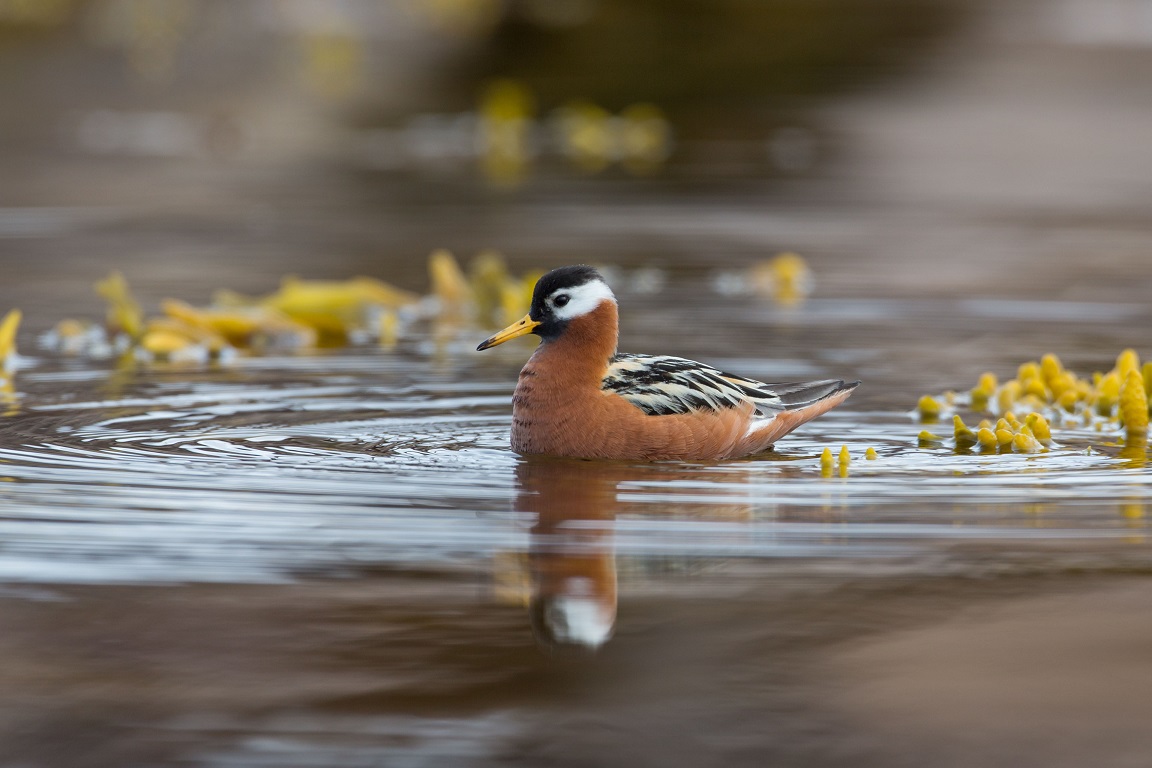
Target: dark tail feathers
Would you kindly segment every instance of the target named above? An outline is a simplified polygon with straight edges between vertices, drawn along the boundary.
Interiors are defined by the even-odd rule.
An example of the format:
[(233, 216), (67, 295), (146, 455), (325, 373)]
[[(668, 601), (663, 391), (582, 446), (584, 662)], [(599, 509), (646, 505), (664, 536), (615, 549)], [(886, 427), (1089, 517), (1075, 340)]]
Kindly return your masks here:
[(778, 397), (786, 410), (793, 410), (805, 407), (827, 398), (839, 392), (853, 390), (859, 385), (860, 381), (846, 383), (842, 380), (820, 380), (810, 382), (767, 384), (766, 388), (774, 392)]

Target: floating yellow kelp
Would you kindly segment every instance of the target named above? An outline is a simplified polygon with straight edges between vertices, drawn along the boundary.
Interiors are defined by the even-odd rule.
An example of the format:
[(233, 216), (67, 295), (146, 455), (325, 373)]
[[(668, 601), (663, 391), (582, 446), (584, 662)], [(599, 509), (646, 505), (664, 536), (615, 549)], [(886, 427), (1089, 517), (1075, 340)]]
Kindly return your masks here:
[(618, 134), (617, 143), (622, 161), (626, 169), (634, 174), (641, 175), (652, 173), (667, 159), (671, 151), (672, 135), (670, 125), (663, 112), (655, 104), (645, 103), (638, 103), (629, 106), (621, 112), (618, 122)]
[(939, 418), (944, 411), (944, 407), (938, 399), (931, 396), (926, 395), (921, 397), (917, 404), (917, 409), (922, 420), (929, 421)]
[(177, 362), (203, 362), (224, 357), (231, 353), (232, 348), (224, 337), (206, 328), (188, 323), (176, 318), (161, 317), (148, 320), (137, 347), (137, 355), (146, 360)]
[(1130, 434), (1147, 432), (1149, 421), (1148, 399), (1142, 375), (1133, 367), (1128, 367), (1119, 397), (1120, 419), (1126, 431)]
[(17, 353), (16, 344), (16, 334), (23, 315), (19, 309), (12, 309), (4, 317), (0, 324), (0, 374), (7, 374), (12, 370)]
[(524, 85), (512, 80), (499, 80), (490, 84), (482, 95), (479, 110), (478, 137), (481, 150), (481, 166), (488, 179), (497, 185), (512, 186), (522, 181), (526, 175), (533, 151), (532, 141), (533, 115), (535, 108), (533, 96)]
[(953, 416), (954, 426), (954, 438), (957, 449), (971, 448), (979, 442), (976, 433), (966, 426), (959, 415)]
[(790, 252), (785, 252), (757, 264), (748, 271), (753, 288), (757, 294), (770, 298), (786, 306), (798, 304), (806, 298), (811, 292), (813, 284), (812, 273), (805, 260), (797, 254)]
[(502, 256), (492, 249), (479, 252), (469, 265), (468, 277), (471, 299), (474, 304), (477, 322), (486, 327), (504, 327), (523, 316), (529, 309), (534, 286), (543, 273), (533, 272), (518, 278), (510, 274)]
[[(826, 446), (822, 451), (820, 459), (820, 469), (822, 477), (829, 478), (835, 474), (842, 478), (849, 477), (852, 460), (850, 452), (847, 445), (842, 445), (838, 454), (834, 454), (832, 448)], [(869, 448), (865, 454), (866, 459), (876, 459), (875, 449)]]
[(825, 447), (822, 452), (820, 460), (821, 474), (825, 477), (831, 477), (835, 467), (835, 462), (831, 448)]
[(318, 339), (316, 329), (293, 319), (278, 309), (261, 304), (246, 306), (198, 308), (176, 299), (167, 299), (160, 303), (162, 310), (168, 317), (194, 328), (198, 328), (224, 340), (230, 345), (241, 348), (257, 348), (298, 349), (314, 347)]
[[(958, 453), (966, 453), (977, 447), (981, 453), (1011, 452), (1022, 453), (1039, 453), (1056, 446), (1052, 440), (1049, 424), (1041, 414), (1029, 413), (1023, 423), (1010, 411), (994, 425), (988, 421), (981, 422), (976, 431), (967, 426), (959, 415), (953, 415), (953, 446)], [(931, 439), (924, 438), (928, 433), (921, 431), (919, 441), (921, 447), (940, 447), (946, 441), (932, 434)]]
[(440, 301), (440, 311), (457, 312), (471, 303), (473, 299), (472, 289), (460, 266), (449, 251), (440, 248), (429, 256), (428, 267), (433, 295)]
[[(1019, 366), (1015, 377), (1001, 383), (993, 373), (984, 373), (968, 394), (968, 405), (976, 413), (1000, 413), (1004, 415), (994, 428), (990, 425), (976, 431), (975, 438), (982, 451), (1012, 449), (1018, 451), (1032, 451), (1053, 446), (1051, 424), (1094, 428), (1098, 431), (1122, 428), (1130, 435), (1146, 433), (1149, 422), (1149, 384), (1152, 380), (1152, 363), (1142, 364), (1136, 350), (1126, 349), (1119, 354), (1111, 370), (1094, 373), (1091, 377), (1081, 377), (1066, 369), (1058, 357), (1052, 354), (1045, 355), (1038, 361), (1025, 362)], [(936, 398), (926, 395), (920, 399), (917, 409), (924, 421), (937, 416), (942, 408)], [(1013, 411), (1031, 413), (1023, 424), (1016, 420)], [(966, 434), (956, 435), (958, 448), (972, 439)]]
[(107, 323), (114, 332), (123, 332), (133, 339), (139, 338), (143, 331), (144, 317), (141, 308), (131, 294), (127, 282), (121, 273), (113, 272), (106, 278), (94, 284), (96, 292), (108, 302)]
[(414, 326), (429, 327), (439, 349), (464, 332), (509, 324), (527, 312), (538, 271), (519, 277), (510, 274), (498, 252), (483, 251), (473, 260), (466, 275), (449, 251), (437, 250), (429, 256), (428, 270), (432, 293), (425, 297), (372, 277), (356, 277), (346, 281), (308, 280), (293, 276), (284, 277), (278, 290), (265, 296), (247, 296), (226, 289), (215, 292), (211, 306), (198, 307), (172, 297), (161, 302), (162, 316), (147, 319), (133, 296), (124, 277), (116, 271), (96, 284), (96, 291), (109, 302), (105, 325), (68, 318), (40, 337), (41, 345), (56, 352), (102, 358), (127, 352), (126, 360), (186, 361), (227, 359), (237, 350), (302, 350), (324, 345), (377, 341), (385, 349), (394, 348)]
[(672, 131), (664, 114), (657, 106), (647, 103), (632, 104), (615, 117), (601, 106), (585, 100), (572, 100), (551, 113), (551, 120), (555, 144), (574, 166), (586, 173), (600, 173), (618, 160), (626, 170), (637, 175), (649, 174), (658, 169), (671, 153)]
[[(345, 341), (353, 331), (374, 325), (375, 312), (379, 307), (397, 308), (413, 304), (420, 299), (417, 295), (371, 277), (356, 277), (346, 281), (306, 280), (293, 276), (283, 278), (279, 291), (259, 300), (243, 302), (275, 309), (296, 321), (312, 328), (322, 336), (334, 341)], [(226, 306), (234, 301), (235, 294), (217, 293), (217, 304)]]

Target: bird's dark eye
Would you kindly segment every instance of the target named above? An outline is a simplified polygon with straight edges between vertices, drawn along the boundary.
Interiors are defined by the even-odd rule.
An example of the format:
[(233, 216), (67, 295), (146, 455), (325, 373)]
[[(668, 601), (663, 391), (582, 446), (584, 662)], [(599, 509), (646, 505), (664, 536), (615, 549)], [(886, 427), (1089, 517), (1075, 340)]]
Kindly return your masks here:
[(560, 294), (553, 299), (554, 306), (558, 307), (562, 307), (568, 304), (570, 300), (570, 296), (566, 294)]

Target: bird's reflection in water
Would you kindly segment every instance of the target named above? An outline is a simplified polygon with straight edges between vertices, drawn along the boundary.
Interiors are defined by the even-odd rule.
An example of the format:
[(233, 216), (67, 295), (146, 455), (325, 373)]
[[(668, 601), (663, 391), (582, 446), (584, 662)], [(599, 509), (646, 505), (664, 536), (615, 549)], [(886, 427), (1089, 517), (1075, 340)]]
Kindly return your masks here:
[[(731, 491), (743, 479), (740, 474), (666, 464), (649, 465), (526, 456), (517, 468), (518, 492), (515, 509), (533, 521), (528, 557), (530, 584), (529, 612), (538, 643), (549, 649), (580, 648), (595, 650), (611, 639), (617, 616), (617, 566), (614, 539), (617, 514), (627, 511), (656, 517), (748, 521), (752, 511), (747, 496)], [(689, 479), (699, 483), (726, 483), (727, 490), (711, 503), (670, 501), (666, 503), (637, 505), (629, 489), (658, 487), (665, 493), (675, 493), (675, 481)]]
[(534, 515), (529, 556), (532, 595), (529, 608), (537, 641), (549, 648), (580, 647), (596, 650), (612, 636), (617, 610), (617, 580), (612, 531), (617, 511), (617, 487), (623, 467), (597, 462), (529, 456), (517, 468), (518, 493), (515, 510)]

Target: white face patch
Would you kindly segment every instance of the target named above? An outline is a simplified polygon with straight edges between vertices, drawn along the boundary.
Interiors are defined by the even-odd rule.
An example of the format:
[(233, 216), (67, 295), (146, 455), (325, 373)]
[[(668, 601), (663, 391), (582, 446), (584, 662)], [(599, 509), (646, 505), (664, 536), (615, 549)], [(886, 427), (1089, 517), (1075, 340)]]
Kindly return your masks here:
[[(606, 283), (599, 280), (595, 280), (576, 287), (559, 289), (549, 296), (546, 300), (558, 320), (567, 321), (595, 310), (603, 300), (616, 301), (613, 293)], [(561, 306), (556, 303), (557, 299), (563, 296), (569, 297), (567, 303)]]

